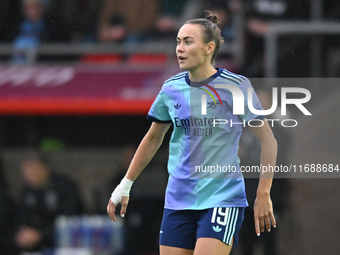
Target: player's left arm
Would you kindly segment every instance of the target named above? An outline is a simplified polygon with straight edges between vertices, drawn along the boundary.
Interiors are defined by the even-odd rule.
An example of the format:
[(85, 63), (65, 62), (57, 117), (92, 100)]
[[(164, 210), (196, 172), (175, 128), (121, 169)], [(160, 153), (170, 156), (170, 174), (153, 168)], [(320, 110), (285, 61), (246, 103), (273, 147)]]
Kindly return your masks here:
[[(276, 228), (276, 221), (273, 213), (273, 209), (272, 202), (270, 196), (270, 191), (272, 183), (273, 176), (273, 172), (264, 172), (261, 168), (261, 172), (258, 186), (256, 199), (254, 204), (254, 208), (255, 230), (257, 235), (260, 236), (260, 231), (264, 233), (265, 225), (268, 232), (269, 230), (270, 232), (271, 224)], [(256, 127), (249, 127), (251, 131), (259, 140), (261, 144), (261, 156), (260, 160), (262, 168), (264, 165), (269, 170), (270, 166), (275, 167), (276, 162), (277, 150), (277, 144), (276, 140), (268, 123), (266, 119), (263, 119), (264, 125)]]

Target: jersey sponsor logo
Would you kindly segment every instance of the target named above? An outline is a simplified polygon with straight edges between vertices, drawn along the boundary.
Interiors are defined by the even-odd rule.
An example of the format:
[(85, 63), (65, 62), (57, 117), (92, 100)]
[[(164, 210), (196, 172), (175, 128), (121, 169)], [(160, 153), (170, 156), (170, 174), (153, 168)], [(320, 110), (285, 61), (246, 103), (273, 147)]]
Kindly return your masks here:
[(212, 136), (213, 132), (212, 127), (215, 119), (213, 118), (195, 118), (191, 116), (189, 117), (191, 118), (186, 118), (182, 119), (177, 117), (174, 118), (174, 123), (177, 128), (183, 128), (185, 135), (194, 137), (198, 136), (202, 137), (203, 136)]
[(214, 118), (195, 118), (191, 116), (189, 117), (191, 118), (186, 118), (182, 119), (177, 117), (174, 118), (175, 121), (174, 122), (176, 127), (199, 127), (197, 126), (202, 127), (213, 126)]

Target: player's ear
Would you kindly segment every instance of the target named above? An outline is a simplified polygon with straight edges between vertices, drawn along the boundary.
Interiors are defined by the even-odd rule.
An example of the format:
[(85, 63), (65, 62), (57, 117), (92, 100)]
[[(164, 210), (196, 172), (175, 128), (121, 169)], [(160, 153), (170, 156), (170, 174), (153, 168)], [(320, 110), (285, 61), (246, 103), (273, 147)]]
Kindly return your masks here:
[(214, 51), (215, 47), (215, 43), (213, 42), (209, 42), (206, 47), (205, 54), (206, 55), (212, 55)]

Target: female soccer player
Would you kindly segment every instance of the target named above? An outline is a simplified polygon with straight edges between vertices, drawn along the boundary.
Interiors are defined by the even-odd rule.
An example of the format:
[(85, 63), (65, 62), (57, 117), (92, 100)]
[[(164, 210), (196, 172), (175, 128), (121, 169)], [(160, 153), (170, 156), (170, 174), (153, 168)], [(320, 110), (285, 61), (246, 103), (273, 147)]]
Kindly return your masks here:
[[(249, 127), (253, 133), (261, 141), (261, 165), (274, 166), (276, 160), (277, 144), (265, 117), (252, 113), (247, 106), (246, 100), (242, 106), (244, 111), (241, 115), (233, 114), (233, 103), (239, 102), (240, 96), (233, 98), (231, 90), (241, 91), (246, 99), (251, 85), (248, 79), (220, 68), (214, 68), (213, 64), (223, 40), (221, 36), (216, 15), (207, 12), (206, 18), (189, 20), (180, 29), (177, 36), (176, 52), (180, 68), (186, 71), (178, 74), (165, 81), (147, 116), (153, 123), (138, 148), (125, 176), (113, 192), (108, 204), (107, 211), (112, 220), (115, 221), (115, 211), (117, 204), (121, 203), (120, 216), (124, 217), (128, 204), (130, 188), (137, 177), (150, 161), (160, 146), (171, 124), (175, 126), (171, 138), (168, 166), (169, 178), (166, 191), (165, 206), (160, 233), (160, 255), (172, 255), (207, 254), (212, 255), (229, 254), (232, 246), (237, 245), (238, 235), (243, 219), (244, 207), (248, 206), (244, 189), (244, 183), (237, 155), (239, 141), (243, 127), (248, 121), (256, 119), (260, 125)], [(255, 231), (258, 236), (265, 228), (270, 232), (271, 225), (276, 226), (270, 195), (272, 175), (268, 174), (260, 177), (254, 209)], [(252, 92), (253, 105), (258, 111), (262, 109), (256, 94)], [(223, 88), (226, 84), (229, 89)]]

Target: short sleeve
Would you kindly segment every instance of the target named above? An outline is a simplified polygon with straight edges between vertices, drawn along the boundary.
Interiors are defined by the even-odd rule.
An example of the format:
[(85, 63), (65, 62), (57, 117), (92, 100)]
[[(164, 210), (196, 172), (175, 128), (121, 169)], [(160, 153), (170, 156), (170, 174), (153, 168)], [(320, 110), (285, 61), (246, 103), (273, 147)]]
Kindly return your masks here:
[(252, 113), (249, 108), (248, 103), (248, 88), (251, 88), (252, 92), (252, 97), (253, 107), (257, 110), (263, 110), (261, 103), (258, 97), (255, 92), (254, 88), (253, 88), (249, 79), (245, 79), (240, 85), (240, 89), (242, 90), (244, 97), (244, 115), (240, 115), (240, 118), (243, 120), (248, 121), (252, 119), (263, 119), (267, 116), (263, 115), (260, 115)]
[(172, 123), (172, 121), (168, 111), (168, 108), (165, 103), (165, 96), (163, 90), (161, 90), (153, 103), (148, 113), (147, 119), (148, 119), (151, 121), (159, 123)]

